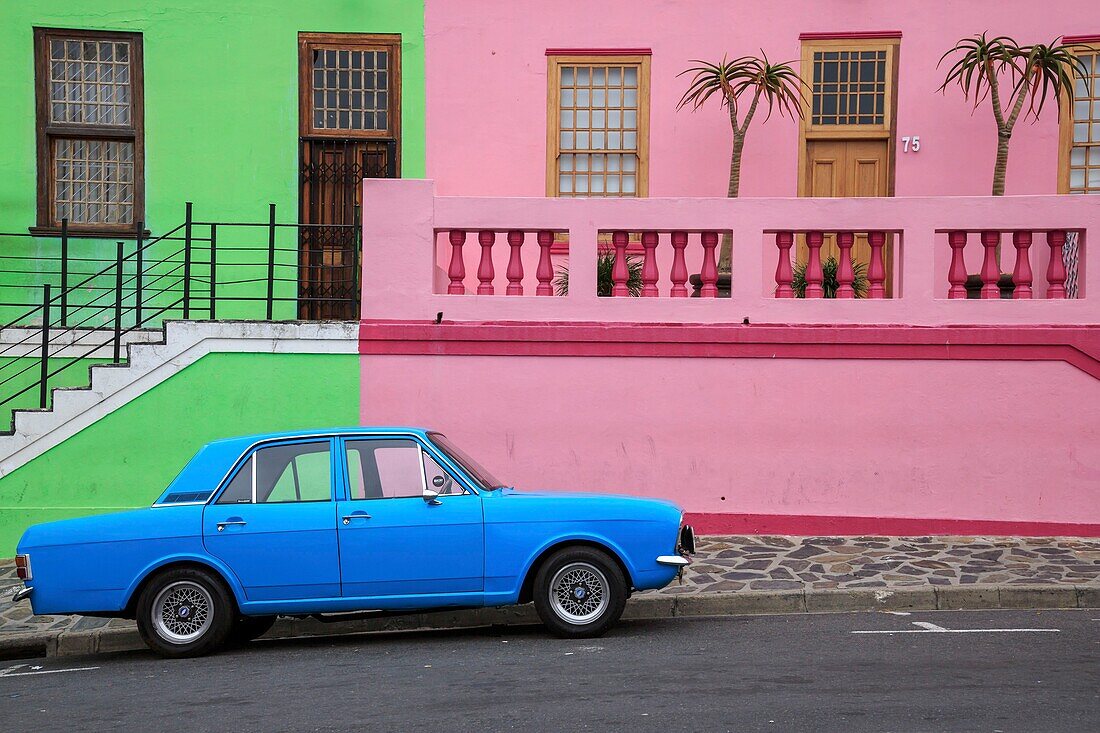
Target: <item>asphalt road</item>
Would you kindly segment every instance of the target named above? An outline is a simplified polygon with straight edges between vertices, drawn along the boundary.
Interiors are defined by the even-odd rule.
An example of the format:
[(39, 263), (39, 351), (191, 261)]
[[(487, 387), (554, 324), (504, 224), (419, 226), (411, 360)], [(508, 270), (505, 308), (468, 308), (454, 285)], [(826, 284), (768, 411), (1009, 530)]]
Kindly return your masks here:
[[(141, 653), (0, 662), (0, 729), (16, 731), (346, 731), (669, 731), (1100, 731), (1100, 610), (1032, 612), (915, 612), (908, 616), (879, 613), (680, 619), (624, 623), (605, 638), (578, 642), (553, 639), (536, 627), (364, 635), (302, 640), (261, 640), (246, 648), (196, 660), (168, 661)], [(1045, 629), (1049, 631), (995, 631), (991, 629)]]

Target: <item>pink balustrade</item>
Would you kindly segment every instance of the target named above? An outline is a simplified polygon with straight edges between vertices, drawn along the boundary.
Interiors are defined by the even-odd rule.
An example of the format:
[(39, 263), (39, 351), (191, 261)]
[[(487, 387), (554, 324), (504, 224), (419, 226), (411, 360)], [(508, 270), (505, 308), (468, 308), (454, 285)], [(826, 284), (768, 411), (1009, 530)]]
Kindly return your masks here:
[[(1088, 233), (1100, 217), (1100, 197), (1051, 196), (849, 199), (585, 199), (437, 197), (430, 181), (369, 181), (364, 182), (363, 314), (370, 318), (432, 318), (440, 311), (457, 320), (612, 321), (778, 324), (1100, 324), (1099, 268), (1088, 268)], [(616, 257), (600, 303), (597, 259), (609, 251)], [(732, 244), (732, 274), (719, 276), (718, 259), (725, 240)], [(547, 298), (567, 284), (565, 297)], [(955, 300), (988, 300), (984, 307)], [(832, 257), (836, 271), (824, 268)], [(434, 253), (425, 260), (417, 251)]]

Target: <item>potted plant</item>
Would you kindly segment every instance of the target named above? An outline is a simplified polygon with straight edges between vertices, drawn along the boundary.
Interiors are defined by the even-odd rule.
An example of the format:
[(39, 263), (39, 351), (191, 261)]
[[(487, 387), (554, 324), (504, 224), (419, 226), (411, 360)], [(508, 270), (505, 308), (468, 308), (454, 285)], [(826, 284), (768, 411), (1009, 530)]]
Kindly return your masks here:
[[(839, 284), (837, 277), (839, 263), (835, 257), (829, 257), (822, 264), (822, 271), (823, 275), (822, 284), (824, 298), (836, 298), (836, 294)], [(867, 264), (860, 262), (853, 262), (853, 280), (851, 284), (853, 289), (855, 298), (866, 298), (868, 282), (866, 276)], [(805, 274), (807, 265), (801, 262), (796, 264), (793, 273), (791, 286), (797, 298), (805, 298), (806, 282)]]
[[(614, 283), (612, 274), (616, 260), (616, 255), (613, 249), (602, 249), (598, 252), (597, 263), (597, 296), (609, 298), (612, 294)], [(642, 270), (643, 262), (639, 257), (627, 254), (625, 258), (628, 272), (627, 286), (630, 297), (639, 297), (643, 286), (642, 277)], [(562, 296), (568, 295), (569, 283), (569, 271), (567, 265), (562, 265), (557, 268), (553, 283), (556, 295)]]

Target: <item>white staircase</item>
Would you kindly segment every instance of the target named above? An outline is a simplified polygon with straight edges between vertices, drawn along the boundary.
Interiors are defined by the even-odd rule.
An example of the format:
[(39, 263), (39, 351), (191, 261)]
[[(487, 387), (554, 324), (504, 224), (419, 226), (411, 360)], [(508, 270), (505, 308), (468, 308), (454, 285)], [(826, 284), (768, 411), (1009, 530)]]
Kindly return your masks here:
[[(90, 386), (52, 389), (52, 408), (45, 410), (15, 410), (13, 419), (14, 433), (0, 436), (0, 476), (6, 475), (174, 375), (208, 353), (287, 353), (358, 354), (358, 322), (168, 321), (160, 330), (143, 331), (125, 344), (126, 360), (121, 364), (92, 365)], [(110, 344), (94, 352), (94, 357), (110, 357)]]

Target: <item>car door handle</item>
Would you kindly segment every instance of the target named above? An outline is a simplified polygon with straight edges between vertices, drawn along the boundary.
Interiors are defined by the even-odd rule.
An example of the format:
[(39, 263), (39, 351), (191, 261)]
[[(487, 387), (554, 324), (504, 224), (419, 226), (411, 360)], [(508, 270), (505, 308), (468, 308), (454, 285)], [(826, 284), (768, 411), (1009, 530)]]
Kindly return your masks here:
[(371, 519), (371, 515), (365, 512), (358, 512), (342, 516), (342, 523), (345, 525), (349, 525), (352, 519)]
[(227, 520), (225, 521), (218, 522), (216, 526), (218, 531), (220, 532), (225, 530), (226, 526), (243, 526), (247, 524), (247, 522), (242, 520)]

